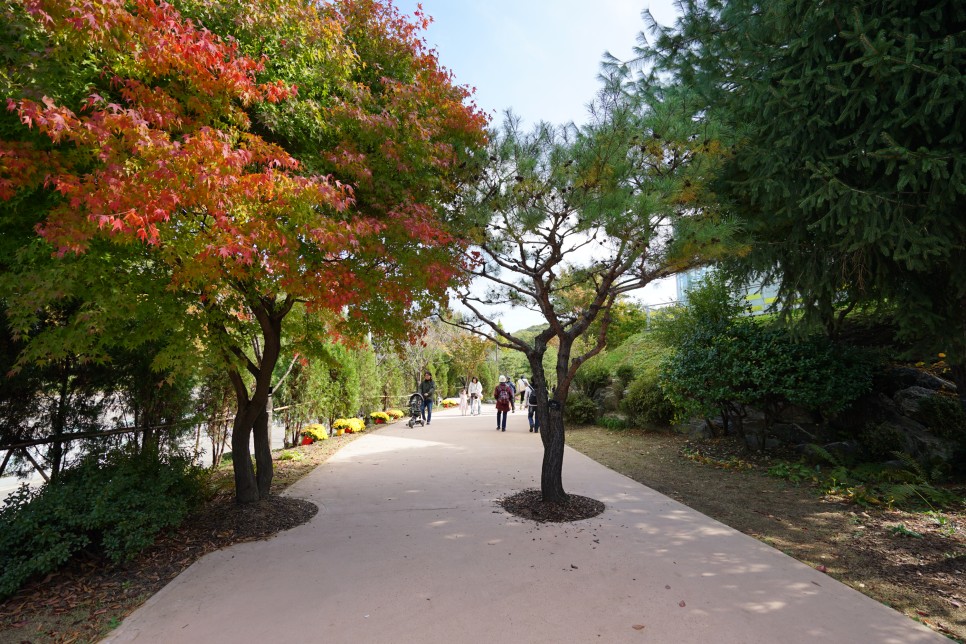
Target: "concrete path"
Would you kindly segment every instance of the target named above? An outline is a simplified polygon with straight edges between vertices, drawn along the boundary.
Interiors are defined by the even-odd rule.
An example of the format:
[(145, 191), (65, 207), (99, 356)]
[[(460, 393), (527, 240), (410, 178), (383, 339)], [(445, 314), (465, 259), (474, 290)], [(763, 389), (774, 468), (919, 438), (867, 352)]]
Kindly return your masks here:
[(567, 491), (603, 500), (608, 509), (595, 519), (569, 524), (536, 524), (506, 514), (495, 501), (515, 491), (538, 486), (542, 447), (539, 436), (528, 433), (524, 414), (511, 415), (507, 433), (496, 432), (493, 412), (469, 419), (450, 411), (436, 414), (431, 427), (410, 429), (400, 422), (356, 440), (288, 491), (321, 506), (313, 521), (264, 542), (243, 544), (211, 554), (194, 564), (126, 620), (107, 642), (219, 642), (434, 643), (601, 642), (790, 644), (798, 642), (886, 643), (905, 644), (949, 641), (925, 627), (765, 545), (606, 468), (568, 448), (563, 468)]

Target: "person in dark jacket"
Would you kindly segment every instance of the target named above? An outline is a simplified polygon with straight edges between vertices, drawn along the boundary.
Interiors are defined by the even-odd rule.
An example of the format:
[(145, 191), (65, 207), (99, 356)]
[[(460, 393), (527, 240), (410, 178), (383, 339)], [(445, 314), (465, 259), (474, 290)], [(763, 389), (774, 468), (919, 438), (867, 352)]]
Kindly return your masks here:
[(514, 395), (511, 387), (507, 384), (507, 380), (505, 376), (501, 375), (499, 379), (499, 383), (494, 391), (494, 397), (496, 402), (497, 416), (497, 430), (505, 432), (508, 413), (514, 405)]
[(525, 398), (528, 411), (528, 420), (530, 428), (529, 432), (539, 433), (539, 418), (537, 408), (537, 398), (535, 390), (532, 385), (528, 383), (525, 390)]
[(435, 382), (433, 381), (431, 373), (427, 371), (424, 376), (424, 380), (420, 385), (419, 391), (423, 398), (423, 405), (421, 415), (427, 426), (431, 424), (432, 408), (436, 389)]

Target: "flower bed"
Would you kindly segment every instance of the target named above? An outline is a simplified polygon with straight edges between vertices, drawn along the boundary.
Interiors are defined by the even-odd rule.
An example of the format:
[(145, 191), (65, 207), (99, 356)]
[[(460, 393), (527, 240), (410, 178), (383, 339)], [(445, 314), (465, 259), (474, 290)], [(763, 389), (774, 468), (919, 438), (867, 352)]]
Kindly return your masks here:
[(324, 426), (318, 423), (315, 423), (308, 425), (302, 429), (302, 444), (305, 445), (311, 444), (316, 441), (323, 441), (328, 439), (328, 432)]
[(441, 406), (445, 408), (450, 408), (459, 406), (459, 400), (456, 398), (446, 398), (441, 401)]
[(386, 412), (393, 420), (397, 420), (405, 416), (405, 414), (402, 410), (393, 408), (386, 411)]
[(333, 431), (340, 435), (344, 433), (350, 434), (363, 432), (365, 428), (365, 424), (362, 418), (340, 418), (332, 423)]
[(369, 416), (372, 420), (374, 424), (388, 424), (391, 419), (390, 415), (386, 412), (381, 411), (371, 412)]

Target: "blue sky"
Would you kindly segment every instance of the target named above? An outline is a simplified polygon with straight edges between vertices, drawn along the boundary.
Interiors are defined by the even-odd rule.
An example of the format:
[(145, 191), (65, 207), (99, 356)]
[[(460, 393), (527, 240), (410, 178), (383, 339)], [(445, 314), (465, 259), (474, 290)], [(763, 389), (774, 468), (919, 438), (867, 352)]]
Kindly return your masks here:
[[(482, 109), (500, 119), (502, 111), (509, 107), (531, 124), (540, 120), (561, 123), (584, 120), (585, 107), (598, 89), (597, 76), (603, 54), (606, 50), (621, 58), (630, 57), (638, 34), (644, 28), (641, 11), (649, 7), (659, 21), (670, 23), (674, 15), (670, 0), (539, 0), (421, 0), (422, 7), (434, 20), (426, 35), (427, 42), (437, 49), (443, 65), (452, 70), (458, 83), (476, 88), (476, 101)], [(405, 13), (413, 13), (418, 0), (403, 0), (395, 3)]]
[[(586, 107), (597, 91), (600, 63), (606, 50), (621, 59), (629, 58), (644, 24), (641, 14), (648, 7), (659, 22), (670, 24), (676, 16), (670, 0), (421, 0), (423, 10), (435, 20), (425, 35), (427, 42), (438, 51), (441, 63), (453, 72), (457, 83), (475, 88), (474, 98), (479, 107), (500, 123), (504, 109), (510, 108), (530, 125), (542, 120), (558, 124), (585, 121)], [(642, 290), (636, 297), (647, 303), (667, 302), (675, 298), (673, 280), (665, 280)], [(502, 317), (506, 329), (517, 329), (541, 322), (538, 315), (525, 311), (512, 311)], [(418, 0), (396, 0), (396, 4), (404, 14), (413, 14)]]

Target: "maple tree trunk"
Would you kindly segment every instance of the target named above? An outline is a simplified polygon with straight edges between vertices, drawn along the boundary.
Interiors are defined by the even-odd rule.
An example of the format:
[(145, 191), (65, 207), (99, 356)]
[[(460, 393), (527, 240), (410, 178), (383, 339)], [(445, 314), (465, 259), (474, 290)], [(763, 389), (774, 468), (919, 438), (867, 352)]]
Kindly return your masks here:
[[(59, 397), (52, 427), (52, 437), (57, 438), (63, 435), (65, 430), (70, 391), (69, 387), (71, 367), (69, 359), (65, 359), (61, 365)], [(55, 440), (52, 444), (49, 458), (51, 470), (50, 475), (52, 480), (57, 478), (61, 472), (64, 452), (64, 443)]]
[(232, 455), (232, 462), (236, 494), (236, 502), (241, 504), (258, 502), (259, 496), (254, 467), (252, 463), (249, 445), (252, 429), (252, 423), (245, 418), (249, 415), (249, 404), (245, 406), (239, 406), (234, 420), (231, 439)]
[(263, 409), (256, 419), (253, 427), (256, 469), (256, 481), (259, 498), (264, 499), (269, 496), (273, 474), (273, 467), (271, 451), (271, 428), (268, 423), (270, 416), (267, 409)]
[[(252, 302), (252, 309), (262, 331), (262, 351), (257, 363), (249, 361), (248, 370), (255, 380), (250, 393), (244, 380), (237, 371), (231, 369), (229, 373), (238, 401), (238, 408), (233, 429), (232, 441), (233, 459), (236, 489), (236, 501), (242, 504), (256, 502), (269, 496), (273, 473), (270, 418), (268, 407), (271, 395), (271, 379), (280, 354), (282, 320), (291, 307), (292, 301), (288, 300), (280, 307), (271, 296)], [(253, 468), (249, 446), (249, 439), (254, 436), (255, 463)]]

